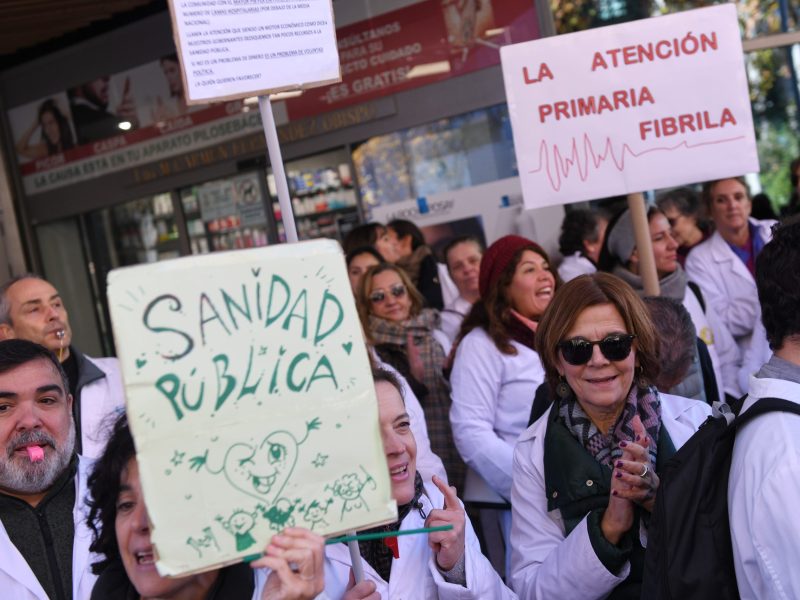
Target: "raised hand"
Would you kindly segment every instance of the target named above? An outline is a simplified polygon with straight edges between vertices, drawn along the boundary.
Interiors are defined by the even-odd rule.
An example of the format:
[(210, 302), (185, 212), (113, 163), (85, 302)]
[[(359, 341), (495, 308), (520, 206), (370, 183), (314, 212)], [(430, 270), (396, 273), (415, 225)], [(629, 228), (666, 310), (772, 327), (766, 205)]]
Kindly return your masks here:
[(424, 364), (421, 357), (420, 351), (414, 341), (414, 334), (410, 331), (407, 332), (406, 351), (410, 370), (412, 375), (418, 382), (423, 383), (424, 381)]
[(437, 565), (444, 571), (449, 571), (457, 564), (464, 554), (465, 550), (465, 513), (457, 496), (455, 487), (449, 486), (437, 476), (433, 476), (433, 482), (444, 496), (444, 505), (442, 509), (435, 509), (430, 512), (425, 523), (425, 527), (435, 527), (447, 525), (453, 525), (453, 529), (446, 531), (440, 531), (429, 533), (428, 538), (429, 545), (436, 556)]

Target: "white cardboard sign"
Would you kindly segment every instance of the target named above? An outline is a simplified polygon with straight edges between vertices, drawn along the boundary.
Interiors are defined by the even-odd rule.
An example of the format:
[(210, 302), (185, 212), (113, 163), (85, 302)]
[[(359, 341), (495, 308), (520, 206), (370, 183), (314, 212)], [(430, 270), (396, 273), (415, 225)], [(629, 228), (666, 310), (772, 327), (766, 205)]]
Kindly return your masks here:
[(759, 168), (744, 62), (735, 4), (726, 4), (513, 45), (501, 48), (502, 65), (526, 209), (625, 194), (757, 172)]
[(169, 0), (175, 40), (181, 60), (187, 104), (205, 103), (330, 84), (341, 80), (332, 0)]
[(115, 270), (110, 274), (108, 293), (115, 338), (125, 385), (128, 417), (136, 446), (140, 475), (151, 523), (159, 573), (174, 576), (217, 567), (263, 551), (270, 537), (287, 526), (303, 526), (325, 535), (393, 521), (397, 515), (379, 429), (377, 403), (368, 359), (341, 249), (335, 241), (319, 240), (294, 244), (185, 258)]

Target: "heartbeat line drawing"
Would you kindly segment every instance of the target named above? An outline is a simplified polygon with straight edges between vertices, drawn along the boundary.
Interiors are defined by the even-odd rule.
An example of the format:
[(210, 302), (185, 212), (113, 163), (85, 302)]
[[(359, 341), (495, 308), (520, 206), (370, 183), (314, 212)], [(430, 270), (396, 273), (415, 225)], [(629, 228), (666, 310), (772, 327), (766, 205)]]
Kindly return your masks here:
[(693, 144), (684, 141), (672, 146), (660, 146), (638, 151), (633, 150), (627, 143), (623, 143), (619, 150), (615, 149), (614, 144), (610, 137), (606, 137), (606, 141), (601, 152), (595, 150), (589, 135), (585, 133), (583, 137), (582, 147), (576, 138), (572, 138), (571, 150), (567, 156), (562, 155), (561, 149), (555, 144), (552, 148), (552, 158), (550, 143), (546, 140), (541, 141), (539, 153), (539, 166), (528, 173), (534, 174), (544, 171), (553, 190), (557, 192), (561, 189), (563, 179), (568, 179), (575, 168), (581, 181), (585, 182), (591, 174), (590, 169), (598, 170), (609, 159), (614, 168), (621, 172), (625, 169), (626, 155), (637, 158), (649, 153), (663, 151), (674, 151), (682, 147), (689, 149), (705, 146), (722, 144), (744, 139), (745, 135)]

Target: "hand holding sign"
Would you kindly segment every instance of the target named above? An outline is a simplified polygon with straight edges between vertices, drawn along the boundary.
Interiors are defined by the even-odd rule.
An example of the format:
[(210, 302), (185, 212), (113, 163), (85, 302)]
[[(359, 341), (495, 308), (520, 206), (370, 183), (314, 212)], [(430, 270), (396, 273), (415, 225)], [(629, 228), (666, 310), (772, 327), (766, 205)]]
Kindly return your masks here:
[(251, 568), (267, 568), (272, 570), (261, 595), (261, 600), (311, 600), (324, 590), (324, 538), (305, 529), (297, 528), (287, 528), (278, 535), (273, 536), (268, 546), (264, 557), (250, 563)]

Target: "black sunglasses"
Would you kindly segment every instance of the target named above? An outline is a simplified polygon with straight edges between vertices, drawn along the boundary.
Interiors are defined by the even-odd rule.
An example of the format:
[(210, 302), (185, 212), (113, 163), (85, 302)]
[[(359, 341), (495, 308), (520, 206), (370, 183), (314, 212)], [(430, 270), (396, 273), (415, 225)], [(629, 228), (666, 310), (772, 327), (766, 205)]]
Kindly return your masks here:
[(565, 361), (571, 365), (578, 366), (586, 364), (591, 358), (594, 344), (599, 346), (602, 353), (609, 361), (620, 361), (628, 357), (631, 351), (632, 343), (636, 336), (632, 334), (613, 334), (597, 341), (591, 341), (581, 338), (575, 338), (561, 342), (558, 346)]
[[(389, 292), (393, 297), (398, 298), (404, 296), (406, 292), (406, 287), (402, 284), (395, 284), (389, 288)], [(374, 304), (378, 304), (384, 301), (386, 297), (386, 293), (382, 290), (378, 290), (371, 293), (369, 297), (370, 301)]]

